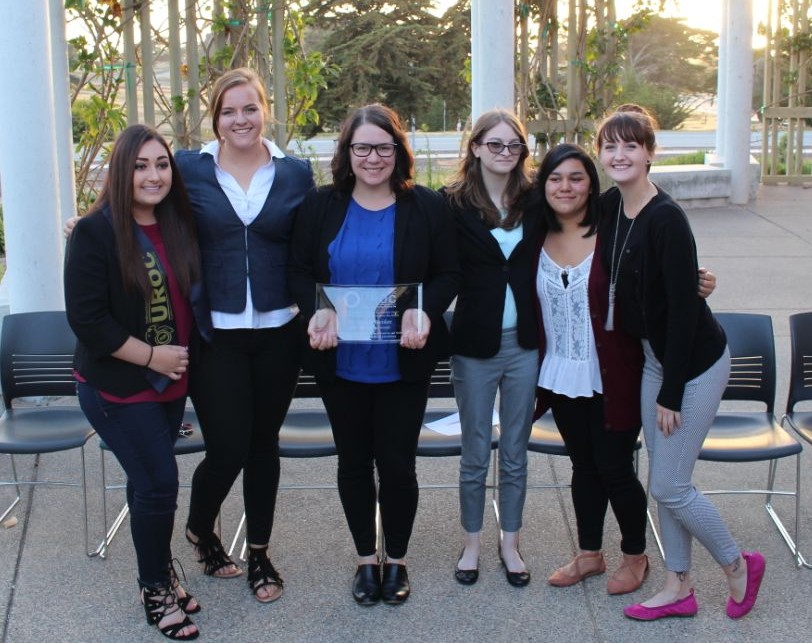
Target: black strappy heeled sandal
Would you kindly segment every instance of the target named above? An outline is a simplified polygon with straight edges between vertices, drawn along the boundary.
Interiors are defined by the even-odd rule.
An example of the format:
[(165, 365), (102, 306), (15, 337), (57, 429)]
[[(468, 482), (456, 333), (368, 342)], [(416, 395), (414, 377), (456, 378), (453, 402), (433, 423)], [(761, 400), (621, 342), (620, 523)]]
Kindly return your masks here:
[[(232, 578), (241, 575), (242, 571), (228, 555), (225, 550), (219, 538), (213, 532), (204, 537), (197, 537), (197, 541), (191, 539), (188, 529), (185, 535), (187, 540), (192, 544), (195, 549), (198, 556), (198, 560), (204, 567), (204, 574), (221, 578)], [(216, 573), (229, 566), (236, 567), (236, 573), (225, 575)]]
[[(284, 585), (284, 581), (272, 564), (267, 555), (267, 547), (259, 548), (249, 548), (248, 567), (248, 573), (247, 580), (250, 588), (257, 600), (262, 603), (268, 603), (273, 602), (281, 598)], [(275, 586), (279, 588), (280, 592), (277, 596), (269, 597), (260, 597), (258, 592), (262, 589), (271, 586)]]
[[(170, 583), (161, 587), (151, 587), (139, 582), (141, 590), (141, 600), (145, 611), (147, 622), (151, 625), (155, 625), (165, 637), (175, 640), (193, 640), (199, 637), (199, 629), (190, 634), (182, 634), (181, 632), (184, 628), (195, 625), (181, 609)], [(159, 623), (163, 618), (179, 611), (183, 612), (184, 617), (182, 621), (161, 627)]]
[[(179, 560), (173, 559), (169, 561), (170, 583), (177, 600), (177, 603), (186, 614), (195, 614), (200, 612), (202, 608), (199, 602), (192, 608), (188, 606), (195, 598), (185, 587), (181, 585), (179, 577), (175, 567), (175, 562), (180, 568), (181, 573), (185, 585), (188, 582), (186, 578), (184, 569)], [(185, 595), (182, 598), (178, 593), (178, 589), (182, 589)]]

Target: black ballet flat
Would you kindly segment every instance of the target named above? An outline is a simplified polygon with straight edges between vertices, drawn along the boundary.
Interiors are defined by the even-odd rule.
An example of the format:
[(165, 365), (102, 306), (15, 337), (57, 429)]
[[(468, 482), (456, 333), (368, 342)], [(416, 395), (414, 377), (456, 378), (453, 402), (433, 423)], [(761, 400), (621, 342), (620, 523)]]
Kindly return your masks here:
[(405, 565), (386, 563), (383, 566), (381, 592), (382, 599), (384, 603), (392, 605), (397, 605), (406, 601), (410, 594), (410, 585), (407, 570)]
[[(531, 579), (530, 571), (516, 572), (512, 572), (508, 569), (506, 564), (500, 553), (500, 561), (505, 570), (505, 573), (507, 581), (511, 586), (518, 587), (524, 587), (528, 585)], [(521, 559), (521, 554), (518, 555)]]
[(354, 579), (352, 587), (352, 592), (354, 600), (360, 605), (365, 606), (371, 606), (377, 604), (381, 599), (382, 592), (380, 564), (366, 564), (358, 566)]
[(479, 575), (479, 563), (477, 560), (477, 567), (474, 569), (459, 569), (459, 563), (464, 552), (464, 548), (458, 559), (454, 572), (454, 576), (457, 582), (463, 585), (472, 585), (477, 582)]

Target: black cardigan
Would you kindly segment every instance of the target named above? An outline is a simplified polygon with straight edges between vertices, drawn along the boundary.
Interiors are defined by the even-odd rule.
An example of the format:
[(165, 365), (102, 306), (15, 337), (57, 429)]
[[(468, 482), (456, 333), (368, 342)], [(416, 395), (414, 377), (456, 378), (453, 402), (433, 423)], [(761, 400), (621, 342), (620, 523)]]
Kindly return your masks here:
[[(401, 377), (405, 381), (419, 381), (429, 377), (438, 360), (449, 355), (449, 337), (443, 314), (457, 293), (461, 279), (457, 255), (453, 223), (444, 199), (436, 192), (419, 185), (396, 199), (394, 250), (394, 274), (396, 283), (423, 283), (423, 308), (432, 322), (427, 345), (421, 350), (399, 348), (398, 355)], [(302, 322), (306, 326), (315, 311), (316, 283), (331, 283), (328, 246), (335, 239), (345, 220), (350, 196), (331, 187), (322, 187), (309, 192), (295, 217), (290, 259), (290, 286), (292, 294), (302, 313)], [(308, 349), (304, 367), (325, 382), (335, 379), (336, 350), (318, 351)]]
[(457, 242), (463, 279), (455, 307), (452, 325), (452, 354), (476, 358), (489, 358), (497, 354), (500, 348), (503, 311), (507, 286), (511, 287), (517, 307), (517, 337), (519, 345), (526, 349), (536, 349), (538, 345), (535, 287), (535, 267), (539, 237), (542, 226), (541, 211), (536, 203), (525, 208), (522, 219), (522, 238), (509, 257), (505, 258), (499, 245), (477, 210), (451, 206), (457, 231)]
[[(146, 314), (144, 298), (136, 289), (125, 293), (122, 280), (114, 232), (111, 223), (101, 210), (79, 219), (71, 235), (67, 246), (64, 279), (67, 318), (78, 340), (74, 360), (74, 367), (91, 385), (119, 397), (126, 397), (151, 388), (147, 377), (148, 369), (116, 358), (111, 355), (123, 345), (130, 336), (143, 338), (146, 330)], [(208, 310), (202, 296), (196, 293), (191, 302), (195, 325), (204, 329), (209, 327)], [(198, 332), (193, 329), (191, 350)]]
[[(679, 412), (686, 383), (704, 372), (721, 357), (727, 344), (724, 332), (713, 316), (705, 300), (698, 295), (698, 262), (695, 242), (685, 213), (668, 194), (658, 188), (658, 194), (637, 214), (620, 266), (616, 289), (616, 304), (620, 309), (620, 320), (628, 320), (623, 329), (648, 339), (657, 358), (663, 366), (663, 382), (656, 402), (666, 408)], [(609, 273), (620, 194), (616, 187), (602, 195), (603, 223), (599, 237), (606, 268)], [(622, 226), (617, 241), (617, 253), (623, 244), (624, 230)]]

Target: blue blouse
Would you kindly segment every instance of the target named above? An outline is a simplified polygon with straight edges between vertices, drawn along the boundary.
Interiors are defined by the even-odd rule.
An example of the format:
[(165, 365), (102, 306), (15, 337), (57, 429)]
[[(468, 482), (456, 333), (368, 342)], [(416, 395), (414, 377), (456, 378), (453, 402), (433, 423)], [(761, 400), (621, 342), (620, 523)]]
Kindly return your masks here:
[[(394, 236), (395, 204), (376, 211), (365, 209), (352, 198), (344, 222), (338, 234), (328, 247), (331, 282), (337, 285), (394, 285)], [(361, 343), (340, 343), (337, 349), (337, 376), (347, 380), (366, 383), (385, 383), (399, 380), (398, 345), (394, 343), (367, 344)]]

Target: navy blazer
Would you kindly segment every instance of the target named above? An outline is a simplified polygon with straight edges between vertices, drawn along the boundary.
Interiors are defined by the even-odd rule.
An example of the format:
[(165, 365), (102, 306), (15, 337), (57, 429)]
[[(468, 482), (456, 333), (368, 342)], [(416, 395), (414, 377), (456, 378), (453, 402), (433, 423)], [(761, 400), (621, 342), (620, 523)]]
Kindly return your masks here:
[(517, 337), (519, 345), (526, 349), (538, 348), (535, 287), (535, 262), (539, 236), (542, 226), (542, 217), (537, 204), (528, 204), (522, 215), (522, 238), (507, 259), (478, 211), (472, 208), (461, 208), (451, 205), (456, 227), (458, 248), (463, 279), (455, 307), (451, 329), (452, 337), (452, 354), (478, 358), (489, 358), (497, 354), (500, 348), (505, 297), (508, 283), (513, 293), (517, 310)]
[[(605, 331), (605, 324), (608, 314), (609, 277), (602, 257), (600, 237), (597, 239), (588, 280), (587, 293), (590, 319), (596, 346), (603, 388), (604, 418), (604, 429), (612, 431), (637, 430), (641, 425), (640, 393), (643, 367), (643, 352), (640, 340), (624, 332), (620, 327), (620, 315), (617, 307), (614, 312), (614, 331)], [(537, 387), (537, 403), (534, 419), (540, 417), (550, 406), (549, 391)], [(546, 352), (546, 338), (540, 306), (536, 295), (536, 304), (538, 308), (540, 357), (543, 362)], [(539, 240), (535, 272), (537, 272), (540, 254), (546, 235)]]
[(177, 151), (175, 158), (188, 192), (197, 223), (203, 275), (210, 305), (213, 310), (229, 313), (239, 313), (246, 308), (246, 284), (250, 275), (253, 307), (259, 311), (277, 310), (290, 306), (292, 302), (287, 280), (288, 254), (294, 214), (307, 192), (314, 184), (310, 162), (288, 156), (274, 159), (275, 175), (271, 189), (258, 216), (246, 227), (240, 219), (217, 181), (213, 155), (196, 151)]
[[(125, 293), (113, 227), (102, 209), (80, 219), (71, 234), (67, 245), (64, 276), (67, 318), (78, 340), (74, 360), (74, 368), (92, 385), (119, 397), (126, 397), (151, 388), (148, 369), (116, 358), (111, 355), (123, 345), (130, 336), (143, 338), (146, 330), (146, 314), (144, 297), (135, 289)], [(190, 301), (197, 331), (193, 327), (189, 350), (194, 357), (197, 332), (206, 334), (210, 326), (210, 316), (200, 288), (193, 287)]]
[[(401, 377), (403, 381), (420, 381), (429, 377), (439, 359), (449, 355), (449, 337), (443, 314), (457, 293), (461, 278), (457, 255), (453, 222), (444, 199), (436, 192), (424, 187), (417, 186), (397, 198), (395, 211), (394, 254), (394, 274), (396, 283), (423, 283), (423, 308), (432, 323), (426, 346), (420, 350), (399, 348), (398, 354)], [(302, 313), (302, 321), (305, 327), (316, 310), (316, 283), (331, 283), (328, 246), (337, 236), (345, 220), (351, 196), (329, 186), (310, 191), (296, 216), (291, 249), (290, 285), (294, 298)], [(336, 350), (318, 351), (308, 349), (304, 367), (322, 380), (330, 381), (335, 378)]]

